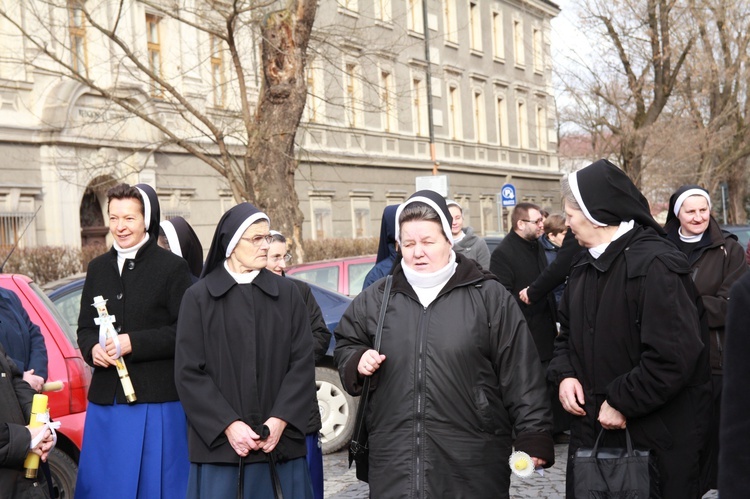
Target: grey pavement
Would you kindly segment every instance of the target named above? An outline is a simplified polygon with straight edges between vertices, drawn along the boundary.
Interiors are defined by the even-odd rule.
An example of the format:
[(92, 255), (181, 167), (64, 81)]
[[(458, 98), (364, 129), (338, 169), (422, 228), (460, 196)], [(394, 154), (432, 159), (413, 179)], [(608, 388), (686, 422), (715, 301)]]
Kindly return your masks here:
[[(510, 497), (514, 498), (561, 499), (565, 498), (565, 471), (567, 460), (567, 444), (555, 445), (556, 463), (552, 468), (544, 470), (544, 476), (535, 473), (531, 478), (521, 479), (513, 475), (511, 481)], [(369, 489), (367, 484), (356, 479), (354, 467), (348, 469), (348, 454), (345, 448), (344, 450), (324, 456), (325, 487), (324, 492), (325, 498), (336, 499), (359, 499), (368, 497)], [(715, 499), (719, 496), (716, 491), (712, 490), (704, 496), (704, 499)]]

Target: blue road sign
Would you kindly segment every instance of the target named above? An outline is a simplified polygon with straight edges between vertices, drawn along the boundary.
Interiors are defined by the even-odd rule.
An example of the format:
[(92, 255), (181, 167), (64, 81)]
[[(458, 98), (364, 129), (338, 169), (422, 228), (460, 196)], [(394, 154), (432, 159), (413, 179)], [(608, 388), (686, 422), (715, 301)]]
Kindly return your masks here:
[(516, 192), (515, 188), (513, 184), (506, 184), (502, 186), (501, 193), (501, 203), (503, 207), (514, 207), (517, 203), (516, 196)]

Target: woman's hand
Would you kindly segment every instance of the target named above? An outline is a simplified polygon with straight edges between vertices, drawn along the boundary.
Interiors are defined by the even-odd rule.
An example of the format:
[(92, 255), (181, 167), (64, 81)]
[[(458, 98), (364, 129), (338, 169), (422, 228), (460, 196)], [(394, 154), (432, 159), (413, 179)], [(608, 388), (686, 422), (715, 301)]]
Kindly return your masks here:
[[(118, 338), (120, 345), (120, 353), (121, 357), (126, 355), (132, 352), (132, 347), (129, 336), (128, 334), (118, 334)], [(114, 358), (116, 355), (116, 347), (114, 342), (111, 338), (107, 338), (105, 346), (106, 346), (106, 352), (109, 357)]]
[(541, 458), (535, 457), (531, 457), (532, 461), (535, 470), (538, 469), (543, 468), (547, 463), (547, 461)]
[(598, 420), (603, 428), (610, 430), (615, 429), (626, 429), (626, 419), (624, 415), (609, 405), (606, 399), (599, 411)]
[(109, 356), (99, 343), (96, 343), (92, 349), (92, 356), (94, 365), (97, 366), (107, 368), (116, 365), (116, 360)]
[(526, 288), (522, 289), (519, 293), (519, 297), (522, 302), (528, 305), (529, 305), (531, 304), (530, 300), (528, 296), (528, 285)]
[(278, 443), (283, 432), (287, 426), (287, 422), (275, 417), (270, 417), (264, 424), (269, 428), (270, 434), (268, 438), (259, 442), (261, 450), (266, 453), (272, 452)]
[(370, 349), (363, 354), (358, 364), (358, 371), (361, 376), (370, 376), (374, 374), (386, 358), (386, 356), (378, 353), (375, 349)]
[(42, 439), (31, 451), (39, 456), (42, 460), (46, 462), (49, 453), (54, 445), (54, 440), (51, 431), (47, 426), (31, 427), (27, 426), (31, 437), (30, 442), (34, 440), (41, 432), (44, 435)]
[(259, 435), (254, 432), (250, 426), (241, 421), (237, 420), (230, 424), (224, 431), (231, 446), (238, 455), (245, 458), (251, 450), (256, 451), (260, 449), (261, 440)]
[(585, 416), (586, 414), (585, 410), (581, 407), (585, 402), (581, 383), (575, 378), (564, 378), (559, 386), (559, 399), (564, 409), (568, 412), (576, 416)]
[(34, 374), (34, 370), (32, 369), (28, 371), (24, 371), (23, 378), (37, 393), (40, 393), (42, 389), (44, 383), (44, 379), (39, 376)]

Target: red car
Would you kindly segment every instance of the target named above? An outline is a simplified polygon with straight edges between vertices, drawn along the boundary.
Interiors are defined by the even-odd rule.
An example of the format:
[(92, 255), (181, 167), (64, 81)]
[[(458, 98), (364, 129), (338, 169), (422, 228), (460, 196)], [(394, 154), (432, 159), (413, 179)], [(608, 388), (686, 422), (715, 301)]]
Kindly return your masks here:
[(49, 456), (49, 461), (56, 498), (73, 498), (77, 473), (77, 465), (82, 443), (87, 401), (87, 393), (91, 379), (91, 371), (83, 359), (77, 347), (76, 334), (65, 321), (55, 306), (38, 286), (28, 277), (15, 274), (0, 274), (0, 287), (14, 291), (20, 299), (31, 321), (39, 327), (44, 337), (48, 358), (48, 382), (63, 381), (62, 390), (55, 392), (48, 392), (50, 414), (53, 420), (61, 422), (61, 427), (57, 432), (58, 438), (56, 447)]
[(336, 292), (352, 297), (360, 293), (362, 289), (365, 277), (375, 264), (376, 255), (355, 257), (348, 257), (296, 265), (286, 270), (286, 274)]

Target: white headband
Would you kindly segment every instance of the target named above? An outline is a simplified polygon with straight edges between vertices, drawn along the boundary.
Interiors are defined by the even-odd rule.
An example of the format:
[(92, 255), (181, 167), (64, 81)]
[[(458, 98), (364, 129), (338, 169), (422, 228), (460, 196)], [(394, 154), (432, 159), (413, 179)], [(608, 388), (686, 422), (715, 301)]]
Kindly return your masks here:
[(453, 246), (453, 238), (451, 230), (451, 223), (446, 218), (444, 213), (433, 200), (426, 197), (419, 196), (411, 198), (398, 206), (396, 214), (395, 233), (395, 239), (400, 243), (400, 233), (398, 220), (404, 208), (408, 205), (415, 202), (422, 202), (433, 208), (438, 215), (441, 221), (441, 225), (444, 233), (451, 246)]
[(225, 256), (226, 258), (230, 258), (229, 257), (238, 243), (241, 237), (249, 226), (256, 222), (260, 220), (266, 220), (270, 225), (270, 220), (268, 216), (264, 213), (260, 212), (256, 212), (245, 220), (240, 226), (237, 230), (228, 244)]
[(166, 236), (170, 249), (170, 251), (178, 256), (183, 257), (179, 240), (178, 236), (174, 227), (172, 223), (167, 220), (165, 220), (160, 223), (160, 226), (164, 232)]
[(688, 197), (698, 195), (703, 197), (707, 200), (709, 211), (711, 208), (711, 202), (710, 197), (707, 192), (702, 189), (694, 188), (687, 190), (680, 195), (677, 199), (675, 203), (674, 210), (674, 215), (678, 217), (681, 206)]
[(603, 223), (602, 223), (595, 219), (589, 212), (583, 201), (578, 185), (577, 176), (577, 172), (571, 172), (568, 176), (569, 185), (573, 194), (583, 213), (587, 219), (596, 225), (604, 227), (608, 225)]
[(144, 208), (144, 212), (145, 224), (146, 231), (148, 231), (150, 227), (150, 219), (151, 211), (150, 200), (148, 196), (145, 191), (140, 188), (136, 186), (142, 197), (143, 204)]

